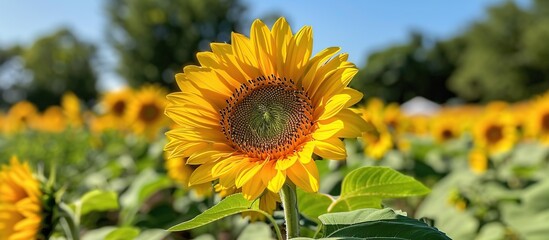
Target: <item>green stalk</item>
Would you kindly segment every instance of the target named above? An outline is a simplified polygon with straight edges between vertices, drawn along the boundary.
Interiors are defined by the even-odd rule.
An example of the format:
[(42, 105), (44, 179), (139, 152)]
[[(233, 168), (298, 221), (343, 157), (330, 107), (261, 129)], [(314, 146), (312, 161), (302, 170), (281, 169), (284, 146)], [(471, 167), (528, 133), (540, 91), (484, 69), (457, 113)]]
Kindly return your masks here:
[(287, 239), (299, 237), (299, 214), (298, 210), (297, 201), (296, 186), (288, 178), (285, 183), (280, 192), (284, 214), (285, 221), (286, 225), (286, 233)]

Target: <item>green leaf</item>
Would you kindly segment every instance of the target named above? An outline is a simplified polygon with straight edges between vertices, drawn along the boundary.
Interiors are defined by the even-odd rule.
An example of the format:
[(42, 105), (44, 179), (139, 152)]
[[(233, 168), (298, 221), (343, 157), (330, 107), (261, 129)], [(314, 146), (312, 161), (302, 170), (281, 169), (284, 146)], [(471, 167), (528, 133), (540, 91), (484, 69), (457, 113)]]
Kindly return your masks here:
[(110, 232), (105, 238), (105, 240), (126, 240), (135, 239), (139, 234), (139, 229), (132, 227), (122, 227)]
[(166, 188), (172, 185), (172, 183), (170, 179), (164, 175), (157, 174), (154, 170), (150, 169), (146, 169), (139, 174), (126, 192), (121, 195), (120, 199), (120, 203), (122, 207), (121, 215), (122, 223), (125, 225), (130, 225), (132, 222), (135, 215), (142, 204), (150, 197), (155, 193), (162, 189)]
[(90, 230), (85, 232), (81, 239), (84, 240), (104, 240), (106, 236), (117, 228), (112, 226), (105, 226), (107, 227), (103, 227), (96, 229)]
[(341, 238), (382, 239), (397, 239), (416, 240), (425, 239), (436, 240), (440, 239), (443, 240), (450, 239), (446, 235), (435, 228), (415, 219), (408, 218), (397, 213), (390, 209), (363, 209), (354, 211), (342, 213), (333, 213), (325, 214), (319, 217), (324, 225), (325, 229), (325, 236), (329, 238)]
[(116, 192), (109, 191), (93, 190), (83, 195), (80, 200), (72, 204), (71, 206), (73, 209), (80, 208), (80, 214), (81, 216), (85, 215), (90, 212), (95, 211), (102, 211), (115, 210), (119, 208), (118, 200)]
[(328, 208), (333, 201), (333, 200), (329, 195), (318, 193), (312, 193), (306, 192), (298, 188), (297, 191), (298, 207), (300, 214), (301, 214), (308, 219), (317, 222), (319, 222), (318, 216), (327, 213)]
[(143, 231), (134, 239), (137, 240), (161, 240), (166, 238), (166, 237), (171, 233), (167, 231), (162, 229), (148, 229)]
[(272, 239), (272, 234), (271, 229), (269, 225), (263, 222), (253, 222), (255, 223), (248, 224), (244, 229), (240, 235), (238, 236), (237, 240), (247, 240), (266, 239)]
[(181, 231), (188, 230), (202, 226), (220, 219), (234, 214), (251, 211), (260, 212), (258, 213), (267, 214), (263, 211), (259, 210), (259, 201), (250, 201), (245, 199), (242, 194), (234, 194), (225, 198), (216, 205), (200, 214), (194, 218), (190, 220), (176, 225), (168, 229), (168, 231)]
[(364, 208), (381, 208), (381, 200), (385, 198), (397, 198), (424, 195), (431, 191), (421, 183), (413, 178), (402, 174), (388, 167), (363, 167), (350, 172), (344, 179), (342, 185), (341, 195), (336, 201), (332, 203), (328, 209), (329, 212), (347, 211)]
[(347, 212), (343, 212), (324, 214), (319, 217), (320, 221), (324, 224), (326, 232), (330, 233), (338, 229), (343, 225), (347, 225), (346, 226), (363, 222), (384, 219), (396, 219), (399, 215), (393, 210), (389, 208), (378, 210), (380, 209), (363, 209)]

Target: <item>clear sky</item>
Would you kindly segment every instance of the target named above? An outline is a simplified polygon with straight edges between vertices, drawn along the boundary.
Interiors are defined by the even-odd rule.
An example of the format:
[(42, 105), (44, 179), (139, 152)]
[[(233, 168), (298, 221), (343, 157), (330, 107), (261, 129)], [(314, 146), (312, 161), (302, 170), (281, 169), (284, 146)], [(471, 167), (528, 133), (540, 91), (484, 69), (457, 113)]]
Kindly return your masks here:
[[(460, 1), (440, 0), (339, 0), (317, 0), (313, 1), (297, 0), (242, 0), (248, 9), (245, 16), (248, 21), (245, 25), (249, 26), (252, 20), (272, 13), (276, 13), (286, 17), (291, 24), (294, 31), (305, 25), (313, 26), (314, 48), (315, 52), (330, 46), (340, 46), (342, 51), (350, 53), (350, 60), (361, 66), (365, 61), (367, 54), (389, 45), (406, 41), (410, 31), (417, 30), (435, 39), (448, 37), (459, 33), (471, 22), (482, 18), (488, 6), (505, 1), (503, 0), (464, 0)], [(113, 73), (115, 59), (104, 39), (105, 30), (108, 26), (104, 16), (104, 0), (79, 0), (75, 1), (63, 0), (6, 0), (0, 2), (0, 47), (4, 47), (17, 43), (30, 43), (37, 37), (49, 33), (62, 26), (66, 26), (75, 31), (77, 35), (100, 46), (101, 71), (101, 87), (107, 88), (119, 85), (121, 79)], [(527, 4), (529, 0), (518, 0), (521, 4)]]

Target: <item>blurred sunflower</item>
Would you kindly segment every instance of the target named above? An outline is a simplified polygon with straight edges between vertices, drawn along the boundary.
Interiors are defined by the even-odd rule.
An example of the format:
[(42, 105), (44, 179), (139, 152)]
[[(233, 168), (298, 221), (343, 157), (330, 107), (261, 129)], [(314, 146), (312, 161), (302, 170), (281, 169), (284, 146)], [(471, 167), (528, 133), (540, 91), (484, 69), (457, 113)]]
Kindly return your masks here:
[(3, 165), (0, 171), (0, 239), (13, 240), (23, 240), (38, 239), (40, 229), (42, 220), (42, 202), (41, 204), (42, 193), (40, 189), (40, 183), (33, 175), (27, 163), (20, 163), (16, 157), (12, 157), (8, 166)]
[(80, 101), (76, 95), (71, 92), (67, 92), (63, 94), (61, 101), (61, 106), (65, 115), (68, 124), (69, 124), (73, 127), (81, 127), (83, 123), (82, 113), (81, 112)]
[(11, 107), (5, 120), (5, 125), (2, 126), (6, 132), (15, 132), (23, 130), (27, 128), (29, 123), (38, 115), (38, 111), (34, 104), (27, 101), (22, 101), (15, 104)]
[(126, 119), (131, 125), (131, 127), (135, 133), (144, 135), (149, 138), (153, 138), (161, 128), (168, 126), (168, 120), (163, 113), (166, 106), (167, 101), (165, 97), (167, 93), (165, 90), (157, 86), (150, 85), (143, 87), (136, 92), (134, 96), (134, 100), (129, 103), (127, 111)]
[(340, 48), (328, 48), (312, 57), (312, 29), (304, 26), (295, 36), (284, 18), (279, 18), (271, 30), (258, 19), (252, 25), (250, 39), (238, 33), (232, 33), (232, 44), (211, 43), (212, 52), (201, 52), (196, 54), (201, 66), (185, 66), (184, 72), (175, 76), (181, 91), (168, 95), (167, 116), (183, 127), (170, 130), (167, 134), (170, 141), (165, 148), (170, 158), (187, 158), (187, 164), (198, 165), (189, 180), (191, 185), (206, 183), (218, 179), (223, 188), (240, 188), (246, 199), (257, 199), (266, 189), (277, 194), (287, 178), (304, 191), (315, 192), (319, 189), (318, 170), (312, 157), (313, 153), (328, 159), (346, 159), (344, 143), (339, 139), (359, 137), (366, 124), (361, 117), (348, 108), (362, 98), (362, 93), (346, 87), (357, 72), (355, 65), (347, 61), (348, 54), (334, 56)]
[(124, 117), (127, 111), (128, 106), (133, 98), (133, 90), (129, 88), (126, 88), (119, 90), (105, 93), (101, 99), (101, 105), (104, 109), (105, 113), (113, 117), (113, 120), (120, 122), (124, 122)]
[[(165, 167), (167, 170), (169, 177), (180, 186), (186, 189), (190, 188), (189, 187), (189, 178), (192, 173), (196, 167), (195, 165), (186, 165), (186, 159), (178, 158), (165, 158)], [(212, 187), (211, 183), (202, 183), (204, 184), (193, 185), (190, 189), (194, 191), (197, 196), (210, 196), (212, 192)]]
[(67, 125), (67, 121), (66, 116), (62, 108), (58, 106), (50, 106), (40, 115), (35, 118), (35, 120), (29, 123), (32, 128), (40, 131), (49, 132), (54, 132), (58, 133), (64, 131)]
[(541, 98), (537, 99), (532, 108), (530, 116), (527, 122), (527, 130), (528, 136), (530, 136), (538, 139), (542, 144), (549, 145), (549, 93), (547, 95)]
[(378, 160), (382, 158), (387, 152), (393, 148), (393, 142), (391, 134), (386, 126), (382, 122), (374, 120), (370, 122), (372, 128), (367, 131), (363, 132), (362, 137), (364, 144), (364, 154), (369, 157)]
[(470, 170), (476, 174), (480, 174), (485, 173), (488, 167), (488, 157), (484, 151), (480, 149), (474, 149), (472, 150), (471, 150), (468, 156), (468, 161)]
[(497, 111), (495, 112), (489, 112), (476, 123), (473, 134), (474, 134), (474, 143), (477, 148), (484, 149), (490, 154), (495, 154), (508, 151), (513, 147), (516, 140), (516, 130), (512, 120), (511, 116), (504, 112)]
[(434, 139), (439, 143), (443, 143), (449, 140), (458, 138), (462, 132), (461, 127), (460, 120), (450, 115), (446, 115), (442, 114), (432, 119), (431, 127), (431, 133)]

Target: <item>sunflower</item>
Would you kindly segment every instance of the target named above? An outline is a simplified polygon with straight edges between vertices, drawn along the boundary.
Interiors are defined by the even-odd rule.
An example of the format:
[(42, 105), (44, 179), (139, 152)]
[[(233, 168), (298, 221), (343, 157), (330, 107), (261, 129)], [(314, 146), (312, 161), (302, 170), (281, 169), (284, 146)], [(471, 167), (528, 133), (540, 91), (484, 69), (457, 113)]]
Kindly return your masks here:
[(123, 88), (123, 89), (115, 91), (108, 92), (103, 95), (101, 99), (100, 103), (106, 115), (112, 116), (114, 120), (116, 120), (120, 122), (124, 122), (124, 117), (127, 111), (128, 106), (133, 98), (133, 90), (129, 88)]
[(450, 115), (442, 114), (432, 119), (431, 128), (431, 133), (435, 140), (439, 143), (443, 143), (449, 140), (455, 139), (459, 137), (461, 133), (461, 129), (460, 120)]
[(62, 108), (58, 106), (50, 106), (40, 115), (38, 116), (31, 122), (29, 124), (32, 128), (40, 131), (49, 132), (53, 132), (58, 133), (63, 131), (67, 125), (67, 119)]
[(80, 101), (76, 95), (71, 92), (67, 92), (63, 94), (61, 101), (61, 106), (62, 108), (68, 123), (73, 127), (81, 127), (83, 123), (83, 120), (81, 112)]
[(480, 174), (485, 173), (488, 167), (488, 158), (485, 152), (479, 149), (475, 149), (471, 150), (468, 157), (468, 161), (470, 170), (477, 174)]
[(15, 104), (11, 107), (5, 120), (6, 124), (2, 126), (6, 132), (15, 132), (23, 130), (27, 128), (29, 123), (38, 115), (38, 111), (34, 104), (27, 101), (22, 101)]
[(16, 157), (12, 157), (8, 166), (3, 166), (0, 170), (0, 239), (13, 240), (22, 240), (37, 239), (41, 228), (42, 216), (42, 206), (41, 202), (42, 194), (39, 181), (33, 175), (27, 163), (20, 163)]
[(532, 109), (527, 122), (526, 129), (528, 136), (538, 139), (542, 144), (549, 145), (549, 94), (541, 98), (537, 99), (535, 103), (533, 103)]
[(167, 102), (165, 97), (167, 93), (165, 90), (157, 86), (150, 85), (143, 87), (135, 93), (134, 99), (128, 106), (126, 118), (127, 122), (129, 122), (134, 132), (138, 134), (142, 134), (150, 138), (154, 137), (162, 127), (167, 127), (168, 123), (167, 119), (162, 112), (164, 111)]
[[(168, 175), (172, 180), (180, 186), (184, 188), (188, 188), (188, 181), (190, 176), (196, 167), (193, 165), (186, 165), (186, 159), (176, 158), (165, 158), (165, 168), (167, 169)], [(202, 184), (195, 185), (190, 189), (198, 196), (207, 196), (211, 195), (212, 191), (212, 185), (209, 183), (204, 183)]]
[(475, 146), (481, 149), (485, 149), (490, 154), (495, 154), (505, 152), (509, 150), (513, 147), (516, 140), (516, 129), (514, 124), (510, 115), (504, 112), (498, 111), (489, 112), (479, 120), (475, 126), (473, 134), (474, 134), (474, 142)]
[(381, 122), (377, 121), (372, 121), (371, 124), (373, 127), (373, 131), (366, 131), (362, 134), (362, 138), (365, 146), (364, 149), (364, 154), (369, 157), (378, 160), (382, 158), (387, 152), (393, 148), (393, 139), (391, 134), (389, 131), (388, 127)]
[(247, 199), (255, 199), (264, 193), (266, 189), (277, 194), (287, 178), (304, 191), (315, 192), (319, 189), (318, 170), (312, 157), (313, 153), (328, 159), (346, 159), (345, 145), (339, 138), (354, 138), (360, 136), (365, 124), (361, 117), (348, 108), (362, 99), (361, 92), (346, 87), (357, 72), (355, 65), (347, 61), (348, 54), (335, 55), (340, 49), (334, 47), (323, 50), (311, 58), (312, 48), (312, 31), (310, 27), (304, 27), (294, 35), (284, 18), (279, 18), (271, 29), (258, 19), (251, 25), (251, 38), (232, 32), (232, 44), (211, 43), (212, 52), (201, 52), (196, 55), (201, 66), (187, 66), (175, 77), (181, 91), (168, 95), (167, 116), (183, 127), (170, 130), (167, 134), (169, 141), (165, 148), (170, 158), (187, 158), (187, 164), (198, 166), (189, 178), (190, 185), (200, 184), (219, 179), (219, 184), (226, 188), (237, 187)]
[(362, 114), (363, 119), (368, 123), (367, 130), (362, 133), (362, 138), (364, 145), (364, 154), (369, 157), (378, 160), (384, 156), (386, 152), (393, 148), (393, 138), (390, 132), (389, 128), (384, 122), (384, 115), (381, 114), (383, 107), (381, 101), (374, 99), (369, 101), (367, 105), (359, 110)]

